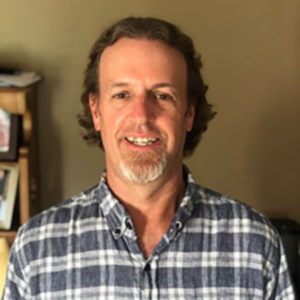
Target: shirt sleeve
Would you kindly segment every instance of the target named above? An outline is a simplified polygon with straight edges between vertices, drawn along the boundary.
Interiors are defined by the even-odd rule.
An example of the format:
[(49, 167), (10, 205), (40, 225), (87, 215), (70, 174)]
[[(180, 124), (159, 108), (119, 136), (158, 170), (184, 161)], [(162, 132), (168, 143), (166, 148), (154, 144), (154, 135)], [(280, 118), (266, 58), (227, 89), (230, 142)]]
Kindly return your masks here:
[(297, 300), (295, 293), (294, 287), (292, 283), (288, 268), (287, 262), (284, 249), (280, 238), (278, 236), (278, 262), (275, 274), (271, 281), (269, 283), (269, 288), (267, 288), (269, 296), (266, 298), (269, 300)]
[(6, 282), (5, 285), (2, 297), (2, 300), (27, 300), (31, 299), (28, 282), (26, 282), (22, 265), (20, 261), (20, 251), (17, 251), (19, 241), (19, 237), (17, 237), (11, 249), (10, 254), (7, 270)]

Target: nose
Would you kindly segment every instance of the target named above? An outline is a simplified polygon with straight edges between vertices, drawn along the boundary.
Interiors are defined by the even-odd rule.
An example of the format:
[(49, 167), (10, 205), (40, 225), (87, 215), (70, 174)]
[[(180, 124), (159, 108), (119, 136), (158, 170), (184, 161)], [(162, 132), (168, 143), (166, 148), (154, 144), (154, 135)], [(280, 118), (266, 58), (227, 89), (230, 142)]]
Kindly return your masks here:
[(144, 96), (139, 96), (134, 99), (132, 108), (131, 115), (134, 120), (140, 124), (144, 124), (153, 122), (155, 118), (155, 103), (146, 95), (142, 95)]

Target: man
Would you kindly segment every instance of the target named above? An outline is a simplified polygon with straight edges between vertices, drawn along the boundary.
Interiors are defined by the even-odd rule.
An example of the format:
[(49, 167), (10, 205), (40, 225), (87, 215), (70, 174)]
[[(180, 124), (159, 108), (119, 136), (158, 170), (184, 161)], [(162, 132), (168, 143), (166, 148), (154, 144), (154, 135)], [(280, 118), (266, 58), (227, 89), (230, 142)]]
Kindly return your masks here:
[(183, 156), (191, 154), (214, 114), (205, 97), (206, 88), (199, 71), (201, 64), (190, 39), (172, 24), (149, 18), (129, 18), (120, 21), (105, 31), (93, 46), (85, 76), (84, 92), (82, 96), (83, 112), (78, 119), (84, 130), (84, 138), (90, 143), (96, 143), (105, 150), (106, 168), (99, 185), (33, 218), (19, 232), (11, 253), (4, 299), (229, 299), (295, 299), (288, 274), (281, 242), (277, 234), (264, 217), (245, 205), (197, 185), (188, 170), (183, 164)]

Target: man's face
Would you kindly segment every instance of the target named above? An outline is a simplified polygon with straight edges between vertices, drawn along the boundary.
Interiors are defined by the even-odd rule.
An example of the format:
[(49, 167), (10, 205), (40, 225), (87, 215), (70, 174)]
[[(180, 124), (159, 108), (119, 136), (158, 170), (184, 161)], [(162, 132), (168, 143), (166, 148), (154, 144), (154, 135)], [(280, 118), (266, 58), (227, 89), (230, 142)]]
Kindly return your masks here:
[(90, 95), (90, 103), (95, 129), (100, 131), (106, 155), (106, 164), (108, 175), (113, 174), (124, 180), (125, 179), (143, 183), (155, 180), (167, 172), (177, 172), (182, 169), (183, 151), (186, 133), (192, 129), (194, 114), (194, 107), (188, 109), (187, 96), (187, 68), (183, 55), (177, 50), (171, 47), (162, 41), (151, 41), (144, 39), (136, 39), (122, 38), (111, 46), (105, 49), (100, 60), (99, 85), (99, 100)]

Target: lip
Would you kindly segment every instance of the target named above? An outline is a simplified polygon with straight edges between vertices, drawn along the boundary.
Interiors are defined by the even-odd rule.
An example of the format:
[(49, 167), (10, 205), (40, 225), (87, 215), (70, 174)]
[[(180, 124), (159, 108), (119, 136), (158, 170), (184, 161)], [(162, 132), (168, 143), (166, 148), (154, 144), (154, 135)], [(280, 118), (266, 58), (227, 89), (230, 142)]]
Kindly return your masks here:
[(142, 138), (158, 138), (158, 139), (160, 138), (156, 135), (158, 134), (144, 133), (129, 133), (123, 136), (127, 137)]
[[(153, 136), (154, 135), (127, 135), (123, 140), (126, 147), (132, 150), (139, 151), (143, 151), (152, 149), (156, 149), (159, 147), (161, 147), (162, 143), (161, 139)], [(157, 141), (148, 145), (142, 145), (144, 146), (138, 145), (136, 145), (127, 140), (126, 137), (143, 138), (157, 138)]]

